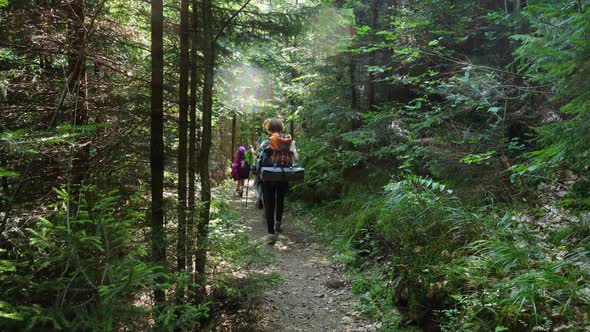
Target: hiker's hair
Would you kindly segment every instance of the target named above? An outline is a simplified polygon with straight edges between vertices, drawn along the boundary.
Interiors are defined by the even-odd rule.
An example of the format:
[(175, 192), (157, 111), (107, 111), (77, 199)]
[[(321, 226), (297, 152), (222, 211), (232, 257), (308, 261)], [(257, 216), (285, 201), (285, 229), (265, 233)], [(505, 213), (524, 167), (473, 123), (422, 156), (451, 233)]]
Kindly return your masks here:
[(245, 147), (241, 146), (237, 149), (237, 158), (241, 160), (241, 159), (245, 159), (245, 151), (246, 151)]
[(271, 133), (278, 132), (282, 132), (284, 127), (282, 121), (276, 118), (272, 118), (269, 124), (268, 128)]

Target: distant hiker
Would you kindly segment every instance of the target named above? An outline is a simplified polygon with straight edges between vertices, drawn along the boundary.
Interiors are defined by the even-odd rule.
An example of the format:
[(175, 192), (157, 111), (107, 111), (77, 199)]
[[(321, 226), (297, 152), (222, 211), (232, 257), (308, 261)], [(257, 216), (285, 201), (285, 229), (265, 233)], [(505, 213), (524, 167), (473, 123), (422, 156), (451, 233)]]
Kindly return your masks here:
[[(291, 167), (297, 155), (295, 147), (290, 136), (283, 133), (283, 124), (279, 119), (273, 118), (268, 122), (268, 129), (271, 135), (263, 141), (259, 147), (260, 155), (258, 166), (258, 174), (261, 167)], [(284, 181), (263, 181), (262, 186), (263, 198), (268, 231), (268, 244), (274, 244), (278, 237), (277, 233), (281, 231), (281, 226), (284, 207), (284, 198), (289, 188), (288, 182)], [(260, 176), (257, 180), (260, 181)]]
[(251, 144), (245, 154), (245, 158), (247, 162), (251, 169), (251, 170), (253, 169), (255, 152)]
[(257, 147), (256, 152), (253, 147), (250, 147), (251, 152), (255, 155), (255, 160), (253, 166), (253, 170), (256, 175), (254, 184), (254, 188), (256, 197), (256, 204), (259, 210), (263, 208), (263, 195), (262, 182), (260, 178), (260, 174), (259, 170), (260, 166), (260, 159), (263, 152), (261, 148), (262, 144), (271, 134), (268, 128), (271, 120), (272, 119), (268, 118), (263, 123), (260, 129), (260, 134), (257, 140)]
[(234, 160), (232, 164), (232, 168), (231, 175), (234, 180), (237, 181), (237, 185), (236, 192), (239, 196), (243, 196), (244, 182), (249, 176), (250, 170), (250, 166), (247, 160), (245, 155), (246, 151), (245, 147), (240, 146), (237, 151), (237, 156)]

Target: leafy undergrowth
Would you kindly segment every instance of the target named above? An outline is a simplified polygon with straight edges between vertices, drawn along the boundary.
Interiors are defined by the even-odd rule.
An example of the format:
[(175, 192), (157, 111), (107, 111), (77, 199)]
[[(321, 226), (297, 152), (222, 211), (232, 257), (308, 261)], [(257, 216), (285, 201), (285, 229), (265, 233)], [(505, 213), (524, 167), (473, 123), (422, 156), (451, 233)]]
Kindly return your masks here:
[[(482, 206), (475, 208), (465, 204), (443, 185), (421, 177), (411, 177), (387, 185), (383, 193), (359, 193), (346, 195), (340, 200), (327, 205), (306, 210), (307, 218), (336, 252), (336, 257), (349, 265), (354, 280), (353, 289), (360, 295), (361, 307), (366, 314), (382, 319), (384, 330), (396, 330), (409, 323), (420, 324), (425, 330), (459, 331), (582, 331), (588, 328), (590, 303), (590, 218), (588, 214), (571, 215), (559, 208), (547, 205), (535, 211), (513, 206)], [(398, 318), (397, 309), (403, 314), (403, 319)]]
[(12, 233), (9, 249), (3, 252), (4, 258), (0, 272), (0, 291), (3, 295), (0, 308), (0, 329), (11, 330), (110, 330), (122, 327), (137, 329), (145, 328), (151, 319), (146, 303), (150, 300), (142, 297), (158, 285), (156, 278), (162, 275), (162, 268), (146, 263), (147, 247), (138, 241), (133, 227), (141, 224), (142, 215), (133, 208), (133, 203), (123, 204), (116, 192), (100, 193), (92, 185), (81, 188), (79, 199), (74, 199), (66, 190), (55, 190), (58, 198), (48, 215), (26, 229), (15, 229)]
[[(148, 234), (140, 197), (124, 200), (115, 192), (102, 193), (92, 186), (85, 186), (80, 192), (79, 199), (74, 200), (66, 190), (56, 190), (58, 199), (49, 214), (27, 229), (13, 230), (9, 248), (0, 250), (0, 294), (0, 330), (7, 331), (31, 330), (36, 331), (104, 331), (121, 330), (144, 331), (151, 329), (158, 320), (163, 331), (193, 331), (202, 328), (204, 324), (214, 325), (222, 312), (230, 311), (248, 304), (265, 289), (281, 281), (279, 276), (262, 272), (243, 274), (244, 267), (258, 264), (262, 266), (269, 261), (269, 257), (249, 239), (246, 227), (240, 224), (238, 216), (222, 195), (213, 201), (212, 219), (210, 223), (210, 239), (208, 289), (211, 301), (203, 305), (194, 305), (190, 301), (176, 305), (174, 293), (168, 293), (168, 302), (154, 309), (151, 294), (155, 288), (168, 288), (184, 280), (185, 285), (190, 285), (188, 274), (168, 272), (150, 263), (146, 238)], [(195, 287), (188, 287), (187, 298), (191, 298)], [(175, 244), (173, 234), (168, 234), (168, 244)]]

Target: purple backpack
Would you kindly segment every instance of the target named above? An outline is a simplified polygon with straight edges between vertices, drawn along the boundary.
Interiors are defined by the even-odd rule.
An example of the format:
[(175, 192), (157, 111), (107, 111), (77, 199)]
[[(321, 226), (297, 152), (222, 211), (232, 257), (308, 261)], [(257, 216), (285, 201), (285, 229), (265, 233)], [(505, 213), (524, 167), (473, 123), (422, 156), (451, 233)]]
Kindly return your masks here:
[(250, 171), (250, 167), (248, 163), (245, 158), (241, 158), (237, 157), (232, 164), (232, 170), (231, 175), (234, 180), (244, 179), (248, 178)]

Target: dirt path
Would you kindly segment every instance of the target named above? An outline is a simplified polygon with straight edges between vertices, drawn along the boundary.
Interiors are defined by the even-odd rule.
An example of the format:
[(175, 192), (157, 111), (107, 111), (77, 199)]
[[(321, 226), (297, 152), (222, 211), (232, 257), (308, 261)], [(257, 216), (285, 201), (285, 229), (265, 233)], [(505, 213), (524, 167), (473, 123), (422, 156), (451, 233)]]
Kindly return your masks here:
[(355, 310), (357, 303), (343, 272), (343, 267), (332, 263), (325, 250), (305, 236), (305, 232), (289, 214), (285, 215), (279, 241), (274, 245), (268, 245), (265, 241), (267, 232), (262, 210), (258, 210), (253, 202), (255, 196), (250, 192), (248, 207), (245, 207), (245, 198), (234, 198), (234, 204), (241, 213), (243, 222), (249, 227), (251, 237), (275, 256), (276, 260), (268, 269), (279, 272), (285, 282), (277, 287), (267, 291), (256, 308), (256, 324), (247, 329), (251, 331), (378, 331), (380, 324), (360, 317)]

